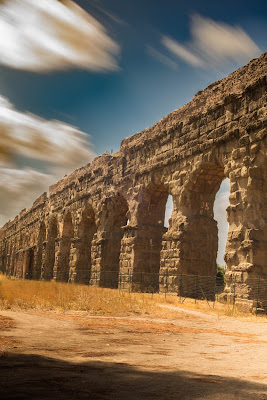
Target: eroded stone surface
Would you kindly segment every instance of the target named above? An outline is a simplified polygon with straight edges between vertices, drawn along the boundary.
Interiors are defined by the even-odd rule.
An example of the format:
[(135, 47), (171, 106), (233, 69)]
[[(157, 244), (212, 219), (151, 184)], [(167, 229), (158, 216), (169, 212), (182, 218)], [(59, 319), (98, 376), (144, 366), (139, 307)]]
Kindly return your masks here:
[[(147, 285), (145, 272), (156, 276), (156, 289), (164, 290), (168, 274), (168, 286), (177, 287), (179, 274), (215, 276), (218, 240), (217, 225), (213, 218), (213, 207), (215, 196), (223, 179), (230, 178), (230, 202), (227, 212), (229, 228), (225, 257), (227, 270), (225, 296), (229, 298), (233, 297), (233, 282), (235, 282), (235, 295), (243, 299), (255, 298), (255, 286), (251, 282), (258, 277), (267, 279), (267, 258), (266, 254), (267, 228), (266, 192), (267, 178), (266, 142), (267, 124), (266, 92), (267, 84), (267, 53), (199, 93), (187, 104), (165, 117), (153, 126), (122, 141), (120, 150), (112, 155), (107, 152), (97, 158), (91, 163), (75, 171), (50, 187), (48, 197), (45, 193), (36, 200), (31, 209), (22, 211), (13, 221), (9, 221), (0, 231), (0, 270), (21, 278), (39, 279), (80, 282), (118, 288), (122, 274), (126, 283), (140, 289)], [(168, 229), (164, 228), (165, 207), (168, 195), (172, 195), (174, 206)]]

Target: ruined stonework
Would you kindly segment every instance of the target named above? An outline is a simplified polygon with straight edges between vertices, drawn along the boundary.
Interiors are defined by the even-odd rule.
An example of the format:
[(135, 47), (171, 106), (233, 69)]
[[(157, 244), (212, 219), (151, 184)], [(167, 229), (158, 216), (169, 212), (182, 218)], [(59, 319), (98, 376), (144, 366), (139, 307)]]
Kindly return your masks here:
[[(266, 104), (267, 72), (267, 52), (259, 58), (200, 92), (187, 104), (165, 117), (153, 126), (122, 141), (120, 150), (112, 155), (107, 152), (96, 158), (89, 164), (75, 171), (50, 187), (48, 197), (45, 193), (37, 199), (29, 210), (24, 209), (13, 221), (9, 221), (0, 231), (0, 269), (19, 278), (39, 279), (77, 282), (117, 288), (121, 284), (120, 277), (135, 288), (145, 288), (148, 284), (145, 273), (152, 273), (156, 282), (156, 289), (163, 290), (167, 286), (175, 290), (180, 275), (215, 276), (218, 241), (217, 223), (213, 218), (214, 198), (224, 178), (230, 178), (230, 204), (227, 209), (229, 228), (225, 257), (227, 271), (225, 297), (230, 298), (234, 295), (242, 299), (255, 299), (255, 288), (251, 283), (256, 277), (267, 278), (266, 242), (267, 238), (266, 209), (267, 163), (266, 155), (267, 111)], [(165, 207), (168, 195), (172, 195), (174, 206), (168, 229), (164, 228)]]

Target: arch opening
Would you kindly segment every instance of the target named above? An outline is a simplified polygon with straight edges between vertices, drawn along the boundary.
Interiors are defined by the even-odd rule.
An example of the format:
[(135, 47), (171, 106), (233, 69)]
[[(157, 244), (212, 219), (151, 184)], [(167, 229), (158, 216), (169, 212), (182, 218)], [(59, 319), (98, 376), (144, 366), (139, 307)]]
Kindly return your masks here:
[[(180, 191), (174, 198), (174, 207), (168, 231), (164, 237), (161, 261), (161, 273), (160, 290), (166, 290), (166, 284), (169, 291), (174, 291), (178, 294), (181, 289), (184, 296), (190, 297), (201, 296), (203, 295), (202, 291), (210, 297), (214, 296), (214, 281), (217, 271), (218, 231), (217, 222), (214, 218), (214, 207), (215, 197), (223, 180), (225, 179), (223, 167), (214, 163), (210, 163), (205, 165), (193, 174), (189, 174), (185, 184), (180, 187)], [(196, 287), (196, 277), (198, 277), (198, 294), (195, 293)], [(164, 274), (168, 274), (168, 279), (161, 278)]]
[(229, 224), (226, 217), (226, 209), (229, 205), (230, 187), (230, 182), (229, 178), (225, 178), (222, 182), (220, 187), (216, 195), (214, 203), (214, 218), (217, 222), (218, 226), (218, 243), (217, 264), (224, 268), (224, 258), (227, 236), (229, 228)]
[(173, 198), (169, 193), (166, 204), (165, 211), (164, 227), (168, 229), (169, 227), (169, 220), (171, 217), (173, 210)]
[(188, 275), (211, 276), (215, 276), (217, 269), (216, 263), (218, 247), (218, 234), (217, 221), (214, 220), (214, 203), (216, 194), (221, 184), (225, 177), (223, 168), (219, 165), (211, 163), (203, 167), (193, 178), (190, 186), (185, 194), (185, 203), (183, 200), (181, 208), (185, 217), (185, 225), (180, 226), (185, 233), (183, 254), (183, 258), (187, 260), (185, 271)]

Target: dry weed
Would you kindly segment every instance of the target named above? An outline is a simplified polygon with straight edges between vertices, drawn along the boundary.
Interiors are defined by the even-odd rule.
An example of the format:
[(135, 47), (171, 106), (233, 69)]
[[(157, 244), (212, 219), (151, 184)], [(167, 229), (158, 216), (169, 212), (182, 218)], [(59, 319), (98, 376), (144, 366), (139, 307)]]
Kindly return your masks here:
[(106, 289), (83, 285), (69, 284), (65, 283), (33, 281), (13, 280), (9, 279), (2, 275), (0, 278), (0, 309), (41, 310), (55, 310), (57, 309), (65, 311), (74, 310), (86, 311), (94, 315), (108, 315), (134, 313), (135, 314), (149, 314), (159, 307), (145, 294), (131, 293), (127, 293), (112, 289)]
[[(168, 319), (188, 319), (193, 317), (189, 314), (176, 312), (180, 308), (198, 310), (218, 316), (231, 316), (248, 320), (266, 321), (266, 316), (255, 316), (242, 313), (230, 304), (214, 303), (210, 301), (202, 300), (196, 300), (187, 298), (182, 301), (179, 297), (170, 295), (142, 293), (131, 293), (125, 292), (115, 289), (109, 289), (83, 285), (41, 281), (28, 281), (9, 279), (3, 275), (0, 275), (0, 309), (24, 310), (53, 311), (58, 310), (67, 312), (74, 311), (88, 312), (92, 315), (126, 315), (130, 313), (137, 315), (145, 315), (148, 317)], [(176, 306), (172, 310), (160, 307), (161, 304)], [(196, 314), (193, 318), (197, 318)]]

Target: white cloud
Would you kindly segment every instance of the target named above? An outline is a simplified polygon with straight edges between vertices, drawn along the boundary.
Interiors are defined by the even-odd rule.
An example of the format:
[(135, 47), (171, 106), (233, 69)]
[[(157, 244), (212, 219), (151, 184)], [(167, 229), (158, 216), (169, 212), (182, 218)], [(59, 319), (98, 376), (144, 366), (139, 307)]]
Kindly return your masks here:
[(169, 37), (163, 35), (162, 40), (162, 44), (171, 52), (175, 55), (181, 58), (188, 63), (192, 65), (197, 67), (199, 66), (203, 66), (203, 60), (197, 56), (180, 44), (175, 40)]
[(261, 51), (257, 45), (241, 27), (237, 26), (231, 26), (222, 22), (216, 22), (208, 18), (203, 17), (199, 15), (193, 15), (191, 19), (191, 40), (184, 45), (171, 38), (164, 36), (162, 38), (162, 43), (168, 50), (188, 63), (196, 67), (202, 67), (217, 66), (230, 61), (241, 62), (245, 62), (252, 58), (260, 55)]
[(173, 209), (173, 199), (171, 195), (169, 195), (167, 200), (165, 212), (165, 217), (164, 226), (168, 228), (169, 226), (169, 220), (171, 217)]
[[(18, 214), (21, 209), (25, 207), (29, 208), (37, 197), (39, 197), (44, 191), (48, 191), (49, 185), (55, 182), (74, 169), (90, 162), (96, 155), (93, 151), (87, 135), (76, 128), (58, 121), (46, 121), (34, 115), (22, 113), (16, 110), (8, 100), (0, 96), (0, 226), (8, 220)], [(31, 168), (17, 169), (14, 162), (16, 154), (26, 157), (45, 162), (45, 166), (49, 173), (43, 173)]]
[(12, 161), (14, 155), (22, 155), (27, 157), (44, 161), (57, 165), (64, 166), (68, 171), (76, 167), (89, 162), (95, 157), (95, 153), (92, 151), (90, 143), (86, 140), (89, 136), (74, 127), (58, 121), (46, 121), (34, 115), (23, 113), (18, 111), (4, 98), (0, 96), (0, 165), (6, 165)]
[(26, 169), (22, 170), (7, 168), (0, 168), (0, 225), (1, 226), (11, 218), (14, 218), (24, 207), (29, 208), (35, 199), (41, 195), (44, 191), (48, 191), (48, 187), (55, 180), (53, 175), (44, 174), (31, 169)]
[(226, 209), (229, 204), (230, 187), (230, 183), (229, 179), (225, 179), (222, 183), (220, 188), (216, 196), (214, 204), (214, 218), (218, 223), (218, 235), (219, 239), (218, 246), (217, 262), (221, 265), (224, 265), (224, 259), (223, 259), (229, 226), (226, 217)]
[(146, 48), (147, 53), (151, 56), (153, 57), (161, 63), (174, 70), (178, 68), (178, 64), (173, 60), (169, 57), (159, 51), (153, 47), (149, 45), (147, 45)]
[(116, 58), (119, 53), (119, 45), (108, 36), (104, 28), (100, 23), (71, 0), (66, 0), (62, 2), (55, 0), (38, 1), (34, 0), (10, 0), (3, 2), (0, 6), (0, 63), (9, 67), (38, 72), (42, 72), (76, 67), (96, 71), (114, 70), (118, 68)]

